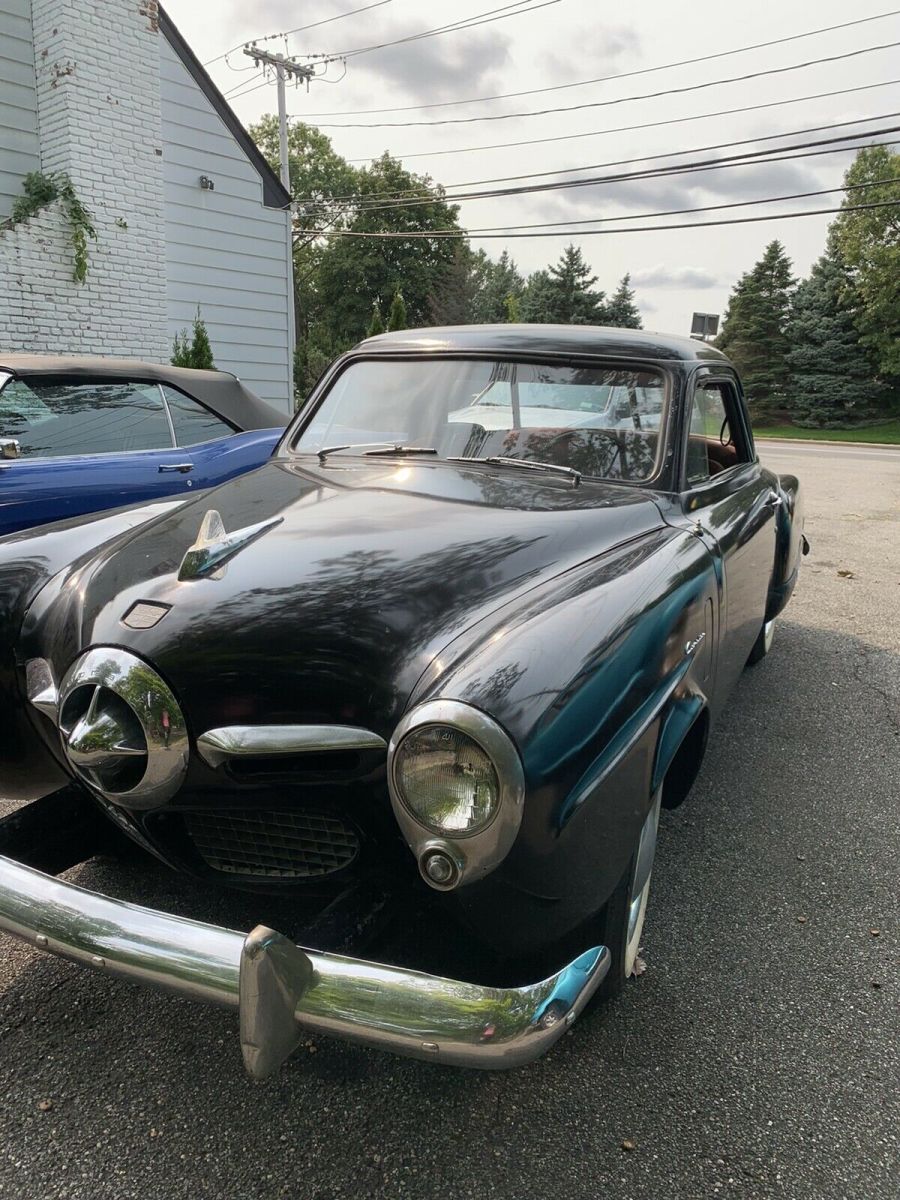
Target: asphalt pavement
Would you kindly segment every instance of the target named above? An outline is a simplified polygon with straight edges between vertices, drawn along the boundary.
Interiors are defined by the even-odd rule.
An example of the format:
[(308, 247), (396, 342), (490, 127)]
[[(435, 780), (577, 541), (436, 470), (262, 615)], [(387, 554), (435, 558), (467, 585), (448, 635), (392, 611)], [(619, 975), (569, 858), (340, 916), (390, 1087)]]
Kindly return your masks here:
[[(438, 1068), (319, 1039), (304, 1046), (275, 1079), (256, 1085), (242, 1074), (236, 1017), (86, 972), (5, 938), (0, 939), (0, 1197), (76, 1200), (410, 1197), (596, 1200), (696, 1200), (709, 1197), (869, 1200), (900, 1195), (898, 1022), (898, 799), (900, 795), (900, 450), (766, 444), (764, 462), (803, 478), (812, 548), (769, 658), (746, 673), (712, 739), (700, 779), (684, 807), (664, 815), (644, 940), (647, 969), (616, 1001), (586, 1014), (543, 1061), (516, 1072), (496, 1075)], [(220, 922), (254, 921), (253, 902), (212, 895), (153, 864), (88, 862), (68, 874), (81, 884)]]

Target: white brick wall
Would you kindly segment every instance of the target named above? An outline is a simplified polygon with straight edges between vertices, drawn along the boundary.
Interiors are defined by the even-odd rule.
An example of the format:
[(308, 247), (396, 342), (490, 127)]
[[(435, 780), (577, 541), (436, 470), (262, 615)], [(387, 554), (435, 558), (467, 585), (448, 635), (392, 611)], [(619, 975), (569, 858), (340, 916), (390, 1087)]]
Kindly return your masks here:
[(91, 213), (98, 239), (88, 241), (88, 277), (82, 285), (73, 281), (73, 257), (67, 221), (58, 202), (15, 229), (0, 232), (0, 348), (24, 351), (123, 355), (163, 361), (171, 354), (166, 325), (166, 292), (158, 37), (155, 0), (33, 0), (35, 58), (42, 171), (65, 171)]

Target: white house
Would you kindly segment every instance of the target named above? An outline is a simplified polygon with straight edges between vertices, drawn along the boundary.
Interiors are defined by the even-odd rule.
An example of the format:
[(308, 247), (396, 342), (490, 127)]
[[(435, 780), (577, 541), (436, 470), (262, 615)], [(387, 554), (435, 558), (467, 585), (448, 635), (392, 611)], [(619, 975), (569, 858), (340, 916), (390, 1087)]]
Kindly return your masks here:
[[(0, 0), (0, 348), (19, 351), (121, 355), (167, 362), (176, 332), (190, 326), (198, 307), (208, 329), (217, 366), (233, 372), (262, 397), (285, 409), (292, 408), (290, 303), (289, 196), (183, 38), (155, 0)], [(71, 224), (60, 199), (13, 226), (7, 222), (27, 172), (68, 175), (77, 197), (89, 210), (97, 239), (88, 239), (88, 268), (84, 283), (75, 282)]]

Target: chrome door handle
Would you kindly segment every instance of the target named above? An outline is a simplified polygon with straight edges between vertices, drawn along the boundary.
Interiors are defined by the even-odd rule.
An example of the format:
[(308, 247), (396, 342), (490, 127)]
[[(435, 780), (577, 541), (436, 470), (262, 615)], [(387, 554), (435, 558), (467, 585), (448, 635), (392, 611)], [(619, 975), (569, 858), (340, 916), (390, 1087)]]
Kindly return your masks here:
[(177, 472), (182, 474), (186, 474), (190, 472), (194, 469), (194, 464), (189, 462), (188, 463), (168, 464), (159, 465), (158, 470), (159, 473), (166, 473)]
[(765, 506), (768, 507), (776, 508), (782, 505), (783, 501), (782, 497), (777, 493), (771, 492), (765, 502)]

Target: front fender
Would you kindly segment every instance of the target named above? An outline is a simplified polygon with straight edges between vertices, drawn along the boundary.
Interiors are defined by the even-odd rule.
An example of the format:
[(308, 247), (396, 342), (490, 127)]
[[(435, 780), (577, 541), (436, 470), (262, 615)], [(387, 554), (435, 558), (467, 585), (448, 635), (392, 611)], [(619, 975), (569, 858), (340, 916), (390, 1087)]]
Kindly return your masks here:
[(48, 586), (61, 587), (72, 571), (92, 553), (175, 508), (180, 501), (168, 500), (136, 508), (109, 511), (38, 527), (0, 538), (0, 742), (0, 797), (24, 801), (36, 798), (65, 783), (67, 777), (35, 731), (22, 687), (22, 677), (17, 655), (21, 630), (29, 608)]
[(713, 616), (717, 587), (709, 550), (693, 534), (668, 528), (642, 536), (599, 557), (529, 598), (528, 605), (491, 623), (477, 646), (430, 679), (430, 696), (456, 699), (483, 709), (502, 724), (518, 746), (527, 778), (525, 808), (519, 836), (506, 860), (483, 882), (459, 890), (457, 901), (480, 932), (512, 952), (556, 942), (601, 907), (623, 875), (663, 770), (705, 701), (715, 667)]

